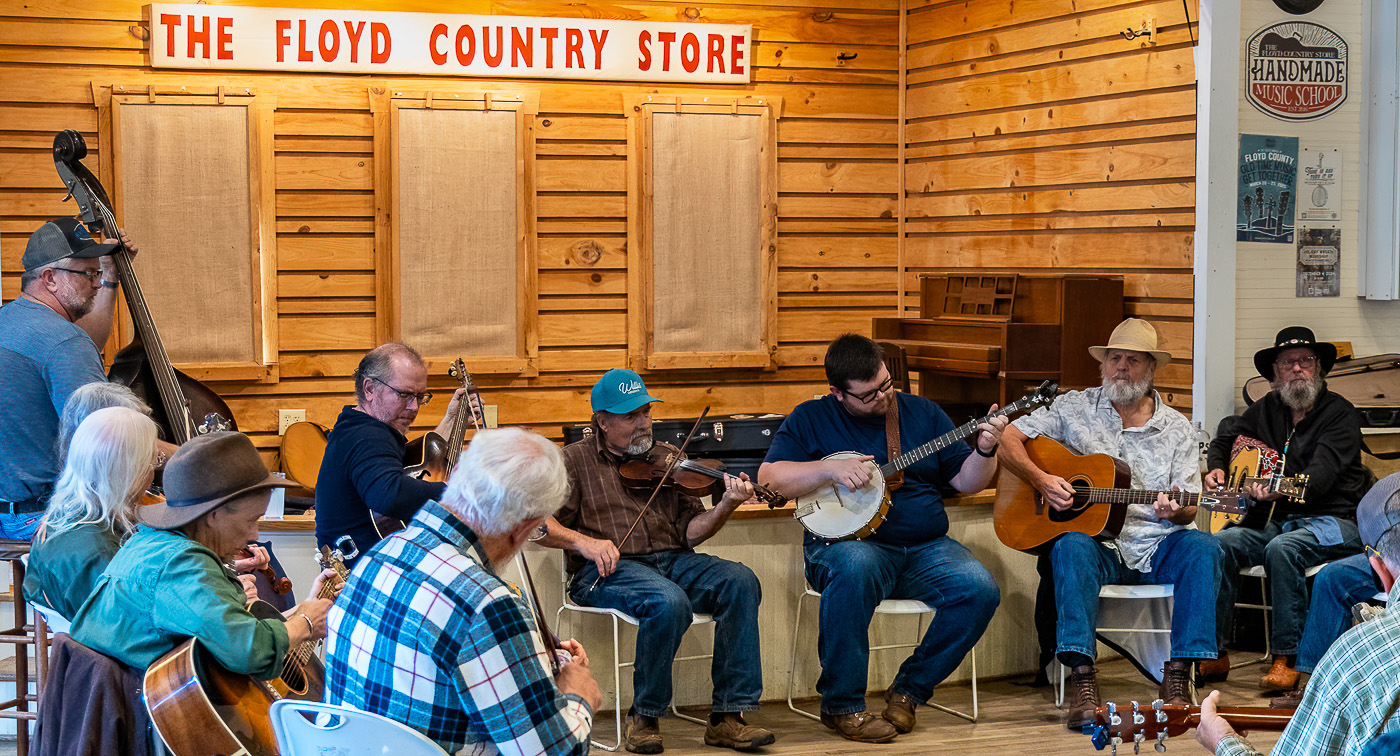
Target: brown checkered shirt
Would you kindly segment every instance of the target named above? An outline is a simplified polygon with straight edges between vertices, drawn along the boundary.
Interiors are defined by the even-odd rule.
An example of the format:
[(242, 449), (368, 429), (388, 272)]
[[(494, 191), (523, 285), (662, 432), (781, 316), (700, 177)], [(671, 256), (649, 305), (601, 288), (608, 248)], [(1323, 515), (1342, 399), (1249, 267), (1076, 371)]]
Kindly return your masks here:
[[(650, 491), (635, 491), (624, 486), (618, 472), (622, 459), (606, 449), (599, 434), (595, 433), (565, 447), (563, 451), (570, 487), (569, 493), (556, 517), (560, 524), (592, 538), (606, 539), (616, 544), (622, 557), (636, 556), (671, 550), (691, 551), (685, 535), (690, 520), (706, 510), (699, 499), (680, 493), (669, 487), (661, 491), (631, 535), (623, 542), (623, 537), (650, 497)], [(585, 560), (575, 552), (566, 552), (571, 575), (583, 566)]]

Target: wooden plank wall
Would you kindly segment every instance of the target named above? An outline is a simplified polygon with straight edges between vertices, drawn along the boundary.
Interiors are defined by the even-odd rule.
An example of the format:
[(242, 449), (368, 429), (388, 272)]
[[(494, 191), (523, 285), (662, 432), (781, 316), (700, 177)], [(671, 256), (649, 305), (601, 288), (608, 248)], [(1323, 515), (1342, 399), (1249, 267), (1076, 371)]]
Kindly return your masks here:
[[(1195, 88), (1191, 35), (1196, 35), (1196, 1), (1189, 2), (1190, 31), (1181, 0), (909, 0), (907, 16), (906, 235), (903, 262), (906, 307), (917, 307), (916, 275), (924, 268), (951, 267), (1108, 272), (1124, 275), (1127, 313), (1153, 321), (1176, 361), (1158, 373), (1157, 382), (1170, 404), (1189, 412), (1192, 356)], [(1143, 28), (1155, 20), (1157, 40), (1123, 38), (1122, 30)]]
[[(626, 330), (626, 129), (621, 95), (631, 92), (696, 92), (706, 87), (667, 88), (635, 84), (429, 78), (374, 79), (333, 75), (283, 76), (237, 72), (156, 72), (146, 66), (147, 29), (140, 0), (0, 0), (0, 261), (5, 299), (16, 296), (20, 258), (28, 234), (48, 218), (70, 213), (49, 156), (52, 134), (63, 128), (78, 128), (95, 148), (98, 124), (90, 84), (182, 84), (248, 86), (277, 96), (275, 128), (280, 350), (279, 380), (270, 384), (219, 382), (239, 422), (274, 463), (278, 408), (306, 408), (309, 419), (329, 426), (351, 395), (350, 373), (362, 353), (374, 345), (373, 127), (366, 87), (538, 90), (542, 101), (537, 126), (541, 375), (530, 379), (484, 378), (479, 382), (488, 403), (498, 405), (501, 423), (530, 425), (558, 439), (563, 424), (587, 421), (587, 390), (602, 371), (624, 362)], [(360, 0), (349, 4), (364, 9), (753, 23), (755, 83), (745, 89), (784, 97), (786, 115), (779, 123), (779, 368), (773, 371), (669, 372), (647, 376), (652, 391), (667, 400), (658, 416), (694, 416), (706, 404), (716, 413), (782, 412), (826, 388), (819, 366), (824, 343), (843, 330), (869, 331), (871, 316), (895, 314), (897, 298), (899, 0), (788, 0), (760, 5), (737, 0), (716, 0), (702, 4), (640, 0), (625, 3), (469, 0), (446, 5), (415, 0)], [(436, 424), (446, 402), (434, 402), (419, 417), (420, 429)], [(322, 6), (313, 0), (244, 1), (248, 4)], [(722, 299), (723, 286), (697, 280)]]

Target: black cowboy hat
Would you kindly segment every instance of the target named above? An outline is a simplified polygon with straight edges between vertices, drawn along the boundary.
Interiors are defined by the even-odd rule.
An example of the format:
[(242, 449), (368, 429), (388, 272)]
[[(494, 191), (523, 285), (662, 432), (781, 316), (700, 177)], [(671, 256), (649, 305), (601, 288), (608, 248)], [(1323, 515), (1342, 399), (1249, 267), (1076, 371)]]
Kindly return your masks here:
[(1316, 341), (1314, 334), (1309, 328), (1301, 326), (1290, 326), (1279, 331), (1276, 337), (1274, 346), (1260, 350), (1254, 354), (1254, 364), (1260, 375), (1272, 382), (1275, 378), (1274, 364), (1279, 353), (1289, 349), (1301, 347), (1310, 348), (1317, 356), (1321, 364), (1321, 374), (1325, 374), (1336, 364), (1337, 350), (1333, 343)]
[(1281, 9), (1290, 14), (1297, 15), (1302, 15), (1312, 11), (1322, 4), (1323, 0), (1274, 0), (1275, 4)]

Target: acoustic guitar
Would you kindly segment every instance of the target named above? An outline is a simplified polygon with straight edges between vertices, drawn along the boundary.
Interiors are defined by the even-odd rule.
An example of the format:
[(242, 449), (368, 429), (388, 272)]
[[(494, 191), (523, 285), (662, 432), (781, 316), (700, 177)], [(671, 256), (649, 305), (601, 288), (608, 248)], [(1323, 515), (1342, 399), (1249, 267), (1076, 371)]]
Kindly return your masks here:
[(328, 429), (316, 423), (304, 421), (289, 425), (283, 435), (279, 451), (282, 470), (289, 478), (303, 487), (314, 491), (328, 441)]
[[(1094, 720), (1083, 725), (1083, 732), (1091, 737), (1091, 741), (1098, 751), (1107, 747), (1116, 755), (1118, 747), (1131, 744), (1135, 753), (1139, 753), (1143, 747), (1149, 745), (1159, 752), (1164, 751), (1168, 738), (1178, 736), (1200, 725), (1200, 707), (1165, 703), (1158, 699), (1149, 706), (1141, 706), (1136, 700), (1128, 707), (1120, 707), (1110, 703), (1096, 710)], [(1241, 734), (1250, 730), (1283, 730), (1295, 714), (1292, 710), (1249, 707), (1231, 708), (1222, 706), (1216, 712)]]
[[(269, 711), (272, 703), (283, 698), (320, 701), (324, 693), (324, 668), (314, 649), (318, 641), (307, 641), (289, 650), (280, 676), (270, 681), (228, 671), (196, 639), (192, 637), (153, 663), (144, 676), (144, 698), (152, 723), (173, 756), (214, 756), (222, 754), (247, 754), (251, 756), (278, 756), (278, 749)], [(323, 545), (320, 558), (322, 568), (334, 569), (341, 581), (347, 575), (341, 554)], [(260, 618), (287, 619), (265, 602), (255, 602), (249, 611)], [(337, 583), (327, 579), (318, 593), (318, 599), (333, 596)]]
[[(1130, 504), (1149, 504), (1156, 501), (1158, 491), (1130, 489), (1131, 475), (1127, 463), (1106, 454), (1078, 455), (1052, 439), (1038, 437), (1025, 442), (1026, 452), (1036, 467), (1066, 479), (1076, 490), (1071, 508), (1063, 511), (1057, 510), (1044, 501), (1038, 489), (1004, 467), (1000, 470), (993, 512), (994, 528), (1000, 540), (1010, 548), (1035, 553), (1041, 547), (1066, 533), (1079, 532), (1094, 537), (1114, 537), (1120, 532)], [(1248, 507), (1248, 501), (1233, 493), (1194, 493), (1168, 490), (1168, 495), (1184, 507), (1199, 506), (1214, 511), (1241, 513)]]
[[(796, 498), (794, 517), (810, 532), (825, 539), (864, 538), (874, 533), (885, 520), (891, 503), (885, 480), (892, 475), (975, 433), (979, 425), (995, 417), (1005, 417), (1052, 402), (1059, 387), (1047, 380), (1032, 393), (982, 418), (976, 419), (907, 452), (883, 465), (870, 462), (871, 478), (862, 488), (855, 490), (839, 485), (826, 485)], [(846, 451), (827, 455), (824, 460), (866, 456), (858, 452)]]
[[(1261, 484), (1269, 491), (1278, 493), (1295, 502), (1301, 502), (1309, 479), (1307, 474), (1285, 477), (1278, 474), (1282, 467), (1280, 455), (1264, 442), (1248, 436), (1240, 435), (1234, 441), (1229, 469), (1223, 490), (1241, 493), (1251, 484)], [(1230, 524), (1237, 524), (1243, 519), (1242, 515), (1223, 512), (1211, 512), (1206, 532), (1215, 533)]]

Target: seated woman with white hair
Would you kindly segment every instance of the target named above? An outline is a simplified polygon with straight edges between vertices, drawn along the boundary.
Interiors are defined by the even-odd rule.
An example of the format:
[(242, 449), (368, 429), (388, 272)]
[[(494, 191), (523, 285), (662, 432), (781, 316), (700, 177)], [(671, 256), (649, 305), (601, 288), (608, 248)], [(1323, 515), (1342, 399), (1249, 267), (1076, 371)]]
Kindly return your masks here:
[(32, 544), (23, 590), (26, 600), (53, 610), (66, 619), (71, 619), (89, 596), (100, 575), (135, 526), (136, 511), (155, 474), (157, 425), (142, 412), (119, 406), (95, 410), (77, 426), (69, 445), (66, 461)]

